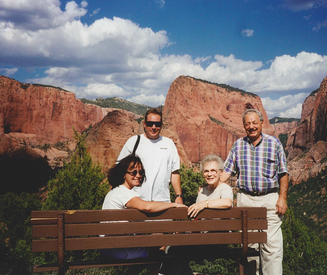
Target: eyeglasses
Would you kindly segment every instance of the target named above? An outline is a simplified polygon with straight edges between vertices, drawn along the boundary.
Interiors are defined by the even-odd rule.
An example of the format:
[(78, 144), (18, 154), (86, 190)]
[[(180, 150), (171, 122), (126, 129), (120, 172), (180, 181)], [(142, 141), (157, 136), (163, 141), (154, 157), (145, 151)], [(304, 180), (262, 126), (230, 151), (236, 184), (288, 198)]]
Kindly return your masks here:
[(210, 171), (210, 174), (215, 175), (217, 175), (219, 171), (214, 169), (210, 169), (212, 170), (204, 170), (203, 173), (206, 177), (209, 173)]
[(157, 126), (158, 128), (162, 126), (162, 122), (147, 121), (146, 122), (146, 126), (149, 127), (153, 127), (154, 124), (156, 128)]
[(143, 177), (144, 175), (144, 170), (135, 170), (131, 171), (127, 171), (125, 172), (135, 177), (137, 174), (137, 173), (141, 176)]

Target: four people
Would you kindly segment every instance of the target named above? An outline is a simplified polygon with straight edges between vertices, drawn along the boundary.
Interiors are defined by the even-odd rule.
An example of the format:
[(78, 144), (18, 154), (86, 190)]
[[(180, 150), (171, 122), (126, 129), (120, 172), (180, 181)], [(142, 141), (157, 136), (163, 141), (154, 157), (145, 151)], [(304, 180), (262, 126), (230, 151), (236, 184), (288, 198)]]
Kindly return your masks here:
[[(279, 140), (272, 136), (262, 133), (263, 119), (262, 115), (258, 110), (250, 109), (243, 112), (243, 125), (246, 133), (246, 137), (238, 139), (232, 147), (224, 164), (220, 157), (213, 155), (206, 156), (202, 161), (200, 167), (207, 184), (199, 189), (196, 203), (188, 207), (188, 213), (191, 218), (195, 217), (205, 208), (231, 208), (233, 203), (233, 193), (231, 187), (225, 183), (232, 174), (237, 174), (237, 207), (266, 207), (268, 220), (267, 243), (260, 246), (261, 267), (256, 263), (256, 273), (261, 268), (262, 274), (282, 274), (283, 242), (281, 227), (282, 217), (287, 209), (288, 172), (284, 150)], [(187, 207), (183, 204), (180, 177), (178, 171), (180, 166), (178, 153), (173, 141), (160, 135), (162, 124), (162, 113), (154, 107), (146, 112), (144, 124), (144, 135), (141, 135), (139, 146), (135, 145), (137, 140), (137, 136), (131, 137), (124, 146), (118, 158), (118, 164), (110, 170), (108, 177), (110, 185), (114, 187), (107, 195), (103, 204), (103, 209), (135, 208), (143, 211), (154, 212), (174, 207)], [(133, 251), (124, 251), (125, 257), (147, 257), (148, 250), (137, 249)], [(169, 183), (171, 182), (176, 194), (175, 203), (170, 203)], [(136, 153), (140, 158), (132, 154), (134, 146), (137, 146)], [(116, 251), (117, 258), (120, 252)], [(145, 178), (145, 169), (147, 173)]]
[[(237, 200), (237, 206), (242, 207), (267, 207), (267, 213), (268, 227), (267, 234), (267, 243), (260, 245), (260, 250), (261, 268), (262, 274), (282, 274), (283, 244), (282, 229), (281, 231), (282, 217), (287, 209), (288, 173), (286, 158), (282, 145), (279, 140), (275, 137), (262, 133), (263, 121), (262, 115), (259, 111), (252, 109), (247, 109), (243, 115), (243, 125), (246, 133), (246, 137), (238, 139), (233, 145), (225, 162), (224, 171), (221, 176), (221, 181), (224, 182), (229, 178), (231, 174), (237, 174), (237, 185), (238, 189)], [(259, 263), (256, 263), (256, 273), (259, 274), (260, 267)]]

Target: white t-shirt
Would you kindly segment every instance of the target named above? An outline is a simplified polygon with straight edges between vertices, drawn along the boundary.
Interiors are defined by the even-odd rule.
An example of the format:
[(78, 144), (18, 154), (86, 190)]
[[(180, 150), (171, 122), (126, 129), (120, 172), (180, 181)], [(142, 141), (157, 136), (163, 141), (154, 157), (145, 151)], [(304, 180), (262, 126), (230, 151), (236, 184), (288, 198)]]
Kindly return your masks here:
[[(102, 209), (123, 209), (127, 208), (126, 205), (128, 201), (135, 197), (138, 197), (138, 194), (134, 191), (129, 189), (123, 185), (119, 185), (113, 189), (108, 192), (103, 203)], [(148, 247), (141, 247), (139, 248), (130, 248), (108, 249), (104, 249), (100, 250), (103, 257), (117, 259), (127, 259), (144, 258), (148, 257)], [(105, 235), (99, 235), (102, 237)]]
[(128, 201), (135, 197), (136, 197), (140, 196), (133, 190), (128, 189), (128, 188), (123, 185), (119, 185), (108, 192), (103, 203), (102, 209), (122, 209), (127, 208), (126, 205)]
[[(134, 187), (134, 190), (139, 194), (141, 199), (149, 201), (155, 201), (170, 202), (169, 184), (171, 179), (171, 173), (180, 169), (180, 159), (175, 145), (172, 140), (166, 137), (159, 136), (157, 140), (148, 139), (143, 133), (140, 137), (140, 141), (135, 154), (141, 158), (146, 174), (146, 181), (144, 181), (141, 187)], [(133, 136), (127, 140), (120, 153), (117, 160), (118, 161), (132, 153), (138, 136)]]
[(214, 190), (209, 190), (207, 189), (207, 185), (202, 187), (201, 188), (198, 194), (196, 201), (197, 202), (208, 200), (221, 199), (226, 198), (230, 198), (233, 203), (233, 194), (232, 189), (229, 185), (225, 183), (221, 183), (221, 184), (217, 186)]

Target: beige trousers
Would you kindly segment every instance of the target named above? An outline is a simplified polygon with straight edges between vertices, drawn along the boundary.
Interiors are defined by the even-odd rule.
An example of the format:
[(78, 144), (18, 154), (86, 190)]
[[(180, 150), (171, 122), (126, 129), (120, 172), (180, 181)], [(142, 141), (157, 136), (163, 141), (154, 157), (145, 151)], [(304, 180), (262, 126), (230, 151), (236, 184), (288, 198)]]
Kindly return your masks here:
[(258, 262), (258, 257), (248, 257), (248, 262), (250, 263), (256, 260), (255, 267), (256, 271), (253, 270), (251, 271), (246, 270), (246, 274), (250, 274), (277, 275), (282, 275), (283, 273), (282, 265), (283, 255), (283, 239), (281, 227), (282, 221), (282, 217), (279, 217), (276, 213), (276, 204), (279, 196), (278, 193), (271, 193), (266, 195), (260, 196), (252, 196), (247, 194), (241, 193), (237, 193), (237, 207), (267, 207), (267, 212), (268, 230), (264, 230), (267, 232), (267, 243), (261, 244), (250, 244), (249, 246), (260, 250), (260, 259)]

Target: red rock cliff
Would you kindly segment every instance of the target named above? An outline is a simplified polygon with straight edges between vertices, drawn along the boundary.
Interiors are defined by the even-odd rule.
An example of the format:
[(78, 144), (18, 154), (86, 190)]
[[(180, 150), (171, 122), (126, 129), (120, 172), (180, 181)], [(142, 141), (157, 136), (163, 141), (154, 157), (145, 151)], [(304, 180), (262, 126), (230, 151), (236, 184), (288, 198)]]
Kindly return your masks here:
[(116, 161), (119, 154), (123, 146), (129, 137), (138, 134), (143, 133), (143, 129), (139, 123), (135, 120), (140, 118), (140, 116), (130, 112), (122, 110), (113, 110), (107, 114), (105, 118), (100, 122), (95, 124), (88, 135), (86, 143), (93, 161), (101, 164), (105, 170), (112, 166)]
[(317, 92), (309, 96), (304, 102), (302, 108), (301, 120), (299, 125), (291, 134), (288, 139), (287, 149), (289, 152), (289, 158), (290, 160), (299, 155), (304, 151), (309, 150), (313, 145), (319, 141), (327, 141), (327, 76), (322, 82)]
[(93, 124), (102, 120), (109, 110), (93, 105), (85, 104), (75, 98), (74, 93), (66, 91), (62, 89), (48, 86), (27, 84), (23, 84), (15, 80), (0, 75), (0, 154), (3, 154), (20, 145), (38, 145), (48, 143), (55, 143), (73, 139), (73, 127), (79, 132), (81, 132)]
[(302, 107), (301, 122), (291, 133), (288, 138), (286, 150), (290, 153), (288, 157), (290, 177), (293, 183), (296, 184), (316, 175), (320, 171), (325, 168), (327, 164), (325, 160), (327, 155), (327, 76), (322, 82), (318, 90), (310, 95), (304, 102)]
[(274, 134), (259, 96), (239, 90), (214, 84), (199, 80), (190, 77), (180, 76), (170, 86), (163, 111), (164, 124), (163, 135), (169, 136), (175, 141), (182, 159), (186, 163), (197, 163), (205, 156), (209, 154), (216, 154), (225, 159), (231, 147), (236, 139), (245, 135), (242, 123), (242, 115), (245, 110), (253, 108), (258, 110), (263, 114), (265, 122), (263, 132), (270, 134)]
[(273, 131), (274, 129), (275, 136), (277, 136), (277, 137), (281, 134), (289, 133), (290, 132), (296, 127), (300, 124), (299, 123), (298, 121), (294, 121), (290, 122), (286, 122), (278, 123), (271, 124)]

